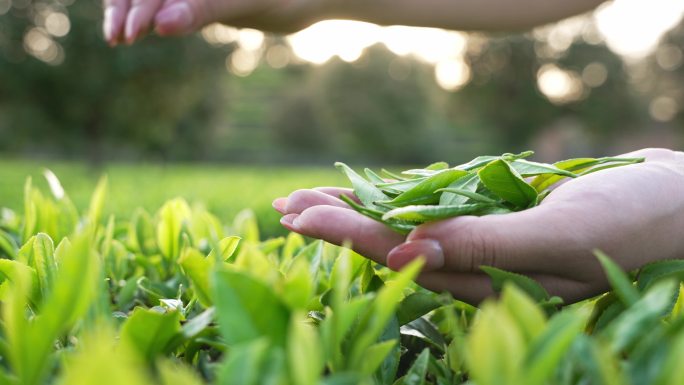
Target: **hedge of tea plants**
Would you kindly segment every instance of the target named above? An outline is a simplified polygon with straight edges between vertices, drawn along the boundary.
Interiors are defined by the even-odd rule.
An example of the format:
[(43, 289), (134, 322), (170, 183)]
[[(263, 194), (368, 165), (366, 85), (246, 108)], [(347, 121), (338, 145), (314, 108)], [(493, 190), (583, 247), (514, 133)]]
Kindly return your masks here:
[(489, 269), (494, 285), (502, 294), (476, 308), (456, 300), (449, 295), (429, 292), (411, 282), (421, 267), (418, 261), (396, 274), (344, 248), (304, 239), (298, 235), (261, 240), (254, 216), (247, 210), (225, 224), (212, 214), (179, 198), (167, 202), (154, 214), (138, 208), (128, 220), (102, 216), (107, 187), (104, 178), (95, 191), (88, 209), (80, 214), (53, 177), (50, 191), (40, 191), (27, 182), (23, 210), (3, 209), (0, 221), (0, 384), (240, 384), (342, 385), (347, 384), (464, 384), (489, 385), (522, 384), (684, 384), (684, 320), (680, 290), (684, 261), (665, 261), (646, 266), (638, 272), (624, 273), (606, 256), (600, 257), (615, 291), (585, 302), (563, 307), (559, 298), (550, 298), (543, 288), (525, 277)]

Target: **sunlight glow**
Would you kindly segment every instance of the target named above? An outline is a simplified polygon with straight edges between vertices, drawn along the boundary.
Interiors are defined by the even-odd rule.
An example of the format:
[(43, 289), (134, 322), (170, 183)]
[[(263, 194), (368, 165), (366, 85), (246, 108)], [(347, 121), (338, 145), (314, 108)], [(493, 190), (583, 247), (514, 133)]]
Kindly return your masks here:
[(599, 8), (595, 13), (595, 17), (599, 30), (606, 38), (609, 47), (616, 52), (630, 59), (638, 59), (644, 57), (653, 52), (658, 42), (665, 33), (679, 22), (684, 14), (684, 1), (676, 0), (652, 0), (648, 1), (626, 0), (616, 0)]
[(305, 61), (315, 64), (322, 64), (336, 56), (348, 62), (352, 62), (358, 59), (366, 48), (378, 42), (381, 28), (375, 24), (343, 20), (328, 20), (313, 25), (288, 37), (288, 41), (296, 56)]
[(237, 41), (239, 46), (244, 49), (250, 51), (255, 51), (261, 49), (264, 43), (265, 37), (263, 32), (255, 29), (244, 28), (239, 30), (237, 36)]
[(471, 73), (470, 68), (463, 60), (457, 59), (449, 59), (438, 62), (435, 68), (435, 74), (437, 82), (443, 89), (450, 91), (454, 91), (459, 89), (466, 85), (470, 79)]

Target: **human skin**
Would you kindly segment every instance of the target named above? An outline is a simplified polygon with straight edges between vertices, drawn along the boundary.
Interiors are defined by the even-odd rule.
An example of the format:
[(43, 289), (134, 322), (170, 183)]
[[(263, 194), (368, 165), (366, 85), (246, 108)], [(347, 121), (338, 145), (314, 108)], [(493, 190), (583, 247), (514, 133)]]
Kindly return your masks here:
[(519, 212), (479, 217), (463, 216), (419, 226), (407, 236), (400, 235), (381, 223), (359, 214), (337, 197), (341, 194), (352, 194), (349, 189), (323, 188), (295, 191), (286, 198), (275, 199), (274, 207), (284, 215), (280, 222), (289, 230), (336, 244), (350, 242), (355, 251), (396, 271), (419, 256), (425, 257), (426, 265), (416, 281), (430, 290), (450, 292), (457, 298), (475, 305), (492, 294), (490, 280), (479, 268), (484, 265), (524, 274), (537, 280), (553, 295), (561, 296), (568, 303), (591, 297), (609, 289), (605, 275), (592, 250), (599, 249), (611, 256), (623, 269), (631, 270), (656, 260), (682, 258), (684, 252), (684, 153), (663, 149), (645, 149), (620, 156), (646, 158), (646, 162), (596, 172), (558, 185), (539, 206)]
[(420, 0), (104, 0), (105, 7), (103, 29), (105, 38), (111, 46), (121, 43), (131, 44), (152, 30), (163, 36), (187, 34), (211, 23), (218, 22), (239, 27), (248, 27), (277, 32), (294, 32), (318, 21), (329, 19), (349, 19), (366, 21), (384, 25), (400, 24), (462, 30), (478, 30), (499, 31), (522, 30), (591, 10), (605, 0)]

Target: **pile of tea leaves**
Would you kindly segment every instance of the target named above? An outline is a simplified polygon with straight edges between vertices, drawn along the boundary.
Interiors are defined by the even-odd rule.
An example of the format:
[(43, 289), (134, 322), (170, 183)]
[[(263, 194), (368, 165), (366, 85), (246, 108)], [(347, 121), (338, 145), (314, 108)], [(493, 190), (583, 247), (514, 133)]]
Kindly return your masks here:
[(524, 210), (539, 205), (558, 182), (566, 178), (576, 178), (605, 169), (643, 162), (644, 158), (619, 158), (613, 157), (568, 159), (551, 164), (532, 161), (525, 159), (533, 155), (533, 151), (527, 151), (517, 154), (506, 153), (500, 156), (478, 156), (469, 162), (451, 167), (447, 162), (438, 162), (421, 169), (409, 169), (398, 174), (382, 169), (379, 174), (368, 168), (364, 170), (366, 179), (341, 161), (334, 164), (350, 179), (354, 192), (361, 204), (346, 196), (340, 197), (359, 213), (386, 224), (399, 233), (408, 233), (418, 224), (464, 215), (476, 215), (502, 214)]

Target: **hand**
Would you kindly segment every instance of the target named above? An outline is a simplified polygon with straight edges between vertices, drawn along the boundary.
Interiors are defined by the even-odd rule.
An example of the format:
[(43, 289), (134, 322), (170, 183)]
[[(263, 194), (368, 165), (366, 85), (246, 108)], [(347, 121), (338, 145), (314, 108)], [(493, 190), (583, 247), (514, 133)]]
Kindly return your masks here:
[(417, 280), (422, 286), (435, 291), (449, 291), (458, 299), (475, 304), (493, 294), (489, 279), (478, 267), (484, 265), (524, 274), (540, 282), (551, 294), (560, 296), (568, 303), (591, 297), (609, 289), (605, 275), (592, 250), (601, 249), (627, 270), (635, 269), (651, 261), (684, 257), (684, 153), (661, 149), (646, 149), (623, 155), (627, 157), (646, 157), (645, 163), (604, 170), (562, 183), (539, 206), (520, 212), (479, 217), (465, 216), (421, 225), (405, 237), (391, 230), (382, 224), (355, 212), (337, 197), (341, 194), (353, 195), (351, 190), (332, 188), (294, 191), (289, 197), (276, 199), (273, 206), (284, 215), (280, 222), (292, 231), (340, 245), (348, 239), (355, 251), (396, 271), (422, 254), (427, 263)]
[(313, 21), (310, 17), (323, 1), (297, 0), (105, 0), (105, 8), (103, 30), (105, 38), (109, 44), (113, 46), (119, 43), (131, 44), (143, 36), (152, 28), (161, 36), (188, 34), (214, 22), (220, 22), (240, 27), (250, 27), (279, 32), (291, 32), (302, 28)]

